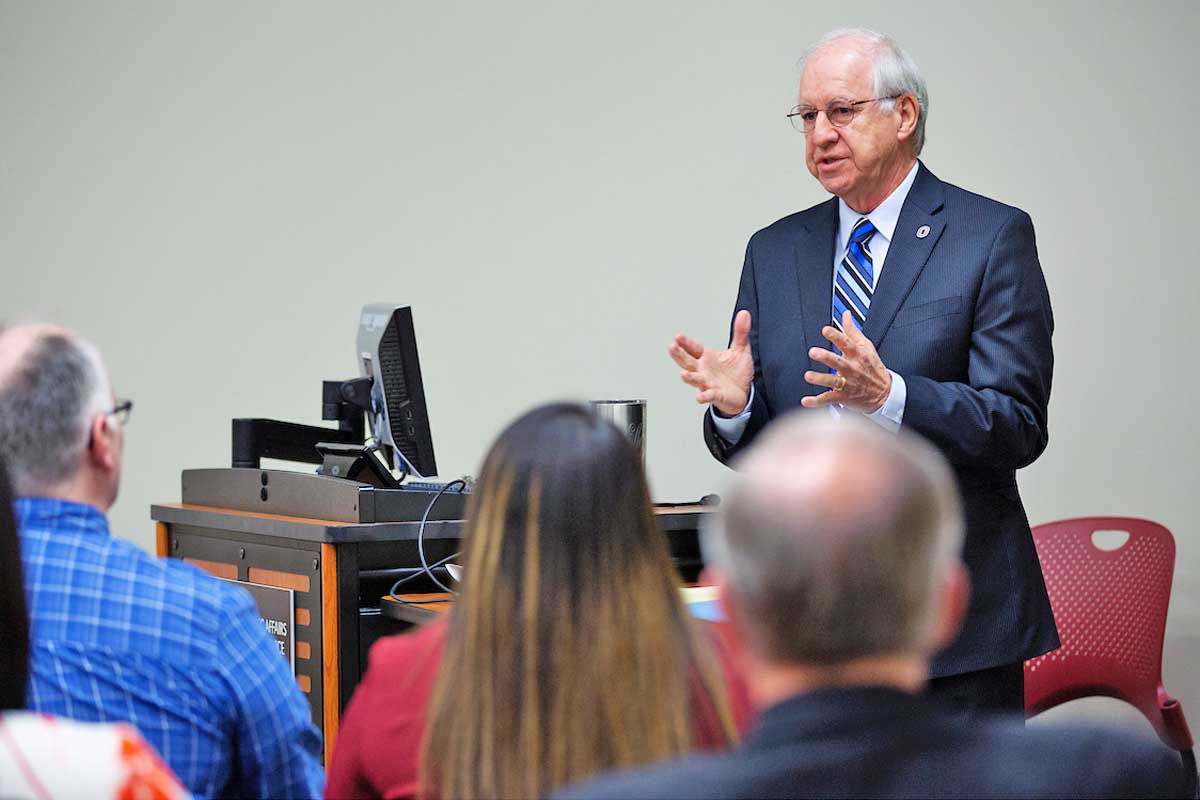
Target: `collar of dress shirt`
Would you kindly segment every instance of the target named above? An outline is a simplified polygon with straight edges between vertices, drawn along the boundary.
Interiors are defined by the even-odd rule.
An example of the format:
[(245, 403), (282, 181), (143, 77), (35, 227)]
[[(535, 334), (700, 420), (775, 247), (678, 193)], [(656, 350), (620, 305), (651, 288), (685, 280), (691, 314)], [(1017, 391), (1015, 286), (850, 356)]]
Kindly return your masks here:
[(103, 512), (91, 506), (57, 498), (32, 496), (24, 496), (16, 499), (14, 503), (14, 515), (19, 530), (30, 529), (44, 529), (62, 533), (69, 532), (84, 534), (110, 535), (107, 518)]
[(905, 200), (915, 180), (919, 167), (919, 162), (916, 161), (903, 181), (876, 209), (865, 215), (859, 213), (850, 208), (840, 197), (838, 202), (839, 214), (839, 257), (846, 250), (853, 227), (864, 215), (868, 218), (877, 230), (877, 235), (881, 235), (890, 243), (893, 237), (895, 228)]

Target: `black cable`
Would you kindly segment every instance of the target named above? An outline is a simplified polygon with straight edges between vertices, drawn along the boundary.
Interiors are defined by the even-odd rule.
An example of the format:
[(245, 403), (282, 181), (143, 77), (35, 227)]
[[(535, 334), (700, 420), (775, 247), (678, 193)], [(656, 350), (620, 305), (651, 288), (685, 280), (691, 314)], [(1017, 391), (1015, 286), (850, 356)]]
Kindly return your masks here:
[(429, 516), (438, 499), (450, 489), (456, 485), (464, 489), (466, 488), (466, 479), (456, 479), (445, 484), (430, 501), (422, 517), (418, 530), (417, 548), (422, 567), (426, 575), (438, 586), (444, 591), (453, 595), (458, 595), (455, 591), (443, 584), (433, 573), (427, 562), (423, 547), (423, 532)]
[[(461, 490), (465, 490), (467, 486), (466, 478), (454, 480), (442, 486), (430, 501), (419, 524), (417, 545), (422, 567), (422, 572), (417, 572), (399, 579), (393, 584), (389, 591), (389, 596), (392, 600), (409, 605), (420, 605), (447, 602), (445, 598), (418, 600), (406, 600), (396, 595), (397, 589), (403, 584), (422, 576), (427, 576), (436, 584), (451, 595), (458, 594), (447, 587), (433, 574), (432, 570), (447, 563), (458, 556), (458, 551), (443, 558), (431, 565), (427, 563), (423, 547), (423, 532), (429, 516), (438, 499), (457, 484)], [(407, 462), (401, 458), (407, 468)]]
[[(395, 600), (402, 602), (412, 602), (402, 600), (396, 596), (396, 592), (399, 587), (404, 584), (420, 577), (424, 577), (426, 573), (423, 571), (418, 571), (396, 580), (389, 591), (389, 595)], [(436, 569), (460, 555), (456, 552), (436, 562), (429, 567), (430, 570)]]

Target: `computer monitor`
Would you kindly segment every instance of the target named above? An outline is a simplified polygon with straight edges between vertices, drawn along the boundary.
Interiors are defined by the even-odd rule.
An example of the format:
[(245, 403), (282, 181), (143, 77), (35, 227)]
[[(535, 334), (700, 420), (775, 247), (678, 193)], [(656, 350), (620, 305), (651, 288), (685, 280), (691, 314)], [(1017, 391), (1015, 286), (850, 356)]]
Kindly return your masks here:
[(437, 471), (411, 311), (411, 307), (386, 304), (369, 304), (361, 310), (357, 340), (358, 361), (363, 375), (372, 378), (371, 397), (372, 410), (367, 414), (371, 432), (395, 469), (423, 477), (436, 475)]

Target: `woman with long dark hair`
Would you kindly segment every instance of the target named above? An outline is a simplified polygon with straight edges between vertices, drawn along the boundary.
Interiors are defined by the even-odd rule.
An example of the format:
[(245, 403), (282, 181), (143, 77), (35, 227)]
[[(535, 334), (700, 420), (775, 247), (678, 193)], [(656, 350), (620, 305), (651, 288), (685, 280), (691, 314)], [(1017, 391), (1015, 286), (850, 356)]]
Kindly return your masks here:
[(372, 649), (368, 672), (346, 711), (330, 768), (327, 797), (534, 797), (596, 773), (673, 757), (698, 747), (720, 747), (734, 740), (750, 714), (745, 690), (716, 638), (686, 610), (664, 538), (655, 523), (639, 454), (616, 428), (577, 405), (555, 404), (536, 408), (508, 426), (490, 450), (469, 503), (464, 544), (464, 583), (448, 619), (431, 623), (414, 634), (382, 640)]

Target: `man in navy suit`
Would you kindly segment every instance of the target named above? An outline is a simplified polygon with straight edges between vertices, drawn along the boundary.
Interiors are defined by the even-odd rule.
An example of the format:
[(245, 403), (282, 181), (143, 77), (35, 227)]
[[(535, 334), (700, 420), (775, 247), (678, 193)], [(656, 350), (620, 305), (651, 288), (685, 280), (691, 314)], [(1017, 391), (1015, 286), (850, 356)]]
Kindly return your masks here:
[(953, 636), (968, 604), (969, 582), (959, 555), (964, 525), (953, 476), (944, 458), (924, 440), (903, 431), (894, 435), (861, 420), (794, 413), (773, 425), (743, 457), (716, 521), (703, 532), (704, 553), (760, 717), (734, 752), (702, 755), (596, 781), (561, 794), (571, 798), (898, 797), (1179, 797), (1187, 786), (1178, 757), (1156, 741), (1097, 729), (1026, 727), (1009, 715), (965, 714), (921, 692), (933, 652)]
[(936, 445), (954, 467), (967, 516), (964, 556), (974, 589), (962, 633), (933, 661), (930, 691), (969, 707), (1022, 711), (1023, 661), (1058, 647), (1059, 640), (1014, 473), (1038, 457), (1047, 444), (1047, 413), (1053, 362), (1051, 309), (1028, 214), (940, 181), (920, 161), (928, 104), (924, 81), (913, 62), (890, 37), (859, 29), (828, 33), (806, 56), (792, 122), (804, 135), (808, 169), (835, 198), (760, 229), (748, 244), (728, 350), (715, 350), (679, 334), (668, 349), (686, 382), (698, 389), (697, 402), (710, 404), (703, 430), (712, 455), (724, 462), (745, 447), (778, 415), (798, 405), (828, 415), (861, 414), (887, 430), (910, 429)]

